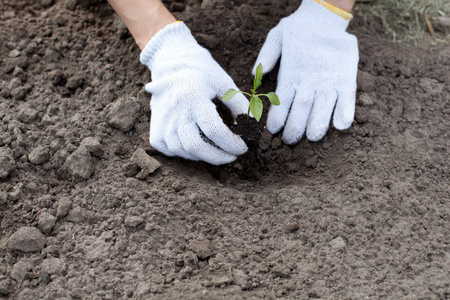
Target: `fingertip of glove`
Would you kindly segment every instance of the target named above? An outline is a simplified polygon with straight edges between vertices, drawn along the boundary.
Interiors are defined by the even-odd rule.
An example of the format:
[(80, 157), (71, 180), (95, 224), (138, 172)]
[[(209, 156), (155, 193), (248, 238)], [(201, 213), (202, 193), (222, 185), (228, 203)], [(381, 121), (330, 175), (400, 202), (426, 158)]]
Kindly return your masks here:
[(248, 109), (249, 103), (248, 99), (242, 94), (237, 94), (229, 101), (224, 102), (225, 105), (229, 108), (232, 115), (233, 119), (235, 119), (241, 114), (246, 114)]
[(271, 125), (267, 124), (267, 129), (269, 132), (270, 133), (273, 135), (277, 133), (281, 130), (281, 126), (279, 126)]
[(297, 143), (298, 143), (301, 138), (301, 136), (295, 137), (285, 134), (284, 134), (282, 138), (282, 140), (285, 144), (289, 145), (293, 145)]
[(227, 157), (221, 157), (220, 159), (216, 158), (212, 158), (211, 160), (205, 161), (213, 165), (219, 166), (222, 165), (228, 164), (236, 160), (237, 158), (237, 156), (236, 155), (228, 154)]
[(334, 120), (333, 123), (333, 125), (336, 129), (341, 130), (345, 130), (351, 127), (353, 120), (347, 121), (338, 120)]
[(247, 145), (242, 138), (237, 135), (235, 135), (236, 139), (236, 144), (235, 142), (236, 147), (233, 149), (232, 154), (238, 156), (243, 154), (247, 152), (248, 151), (248, 147)]
[(239, 154), (237, 155), (241, 155), (247, 152), (248, 151), (248, 147), (244, 141), (242, 141), (243, 143), (243, 145)]
[(275, 134), (279, 132), (283, 127), (285, 122), (285, 120), (281, 121), (282, 120), (272, 116), (271, 115), (270, 110), (266, 125), (267, 129), (271, 134)]
[(327, 128), (317, 128), (313, 130), (307, 130), (307, 137), (309, 141), (316, 142), (322, 139), (325, 134), (327, 130)]
[(146, 92), (153, 94), (155, 89), (155, 87), (156, 87), (154, 82), (150, 82), (146, 84), (145, 87)]
[(151, 87), (151, 82), (150, 82), (146, 84), (145, 85), (145, 90), (150, 93)]

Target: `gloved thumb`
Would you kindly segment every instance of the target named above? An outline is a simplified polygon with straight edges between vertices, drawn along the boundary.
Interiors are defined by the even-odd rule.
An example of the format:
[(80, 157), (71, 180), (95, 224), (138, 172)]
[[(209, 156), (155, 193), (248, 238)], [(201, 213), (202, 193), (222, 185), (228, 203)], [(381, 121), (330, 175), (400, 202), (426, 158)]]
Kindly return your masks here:
[[(246, 114), (249, 106), (249, 102), (245, 96), (241, 93), (237, 93), (233, 98), (229, 100), (224, 102), (224, 103), (228, 108), (232, 114), (233, 118), (236, 118), (240, 114)], [(225, 80), (221, 83), (217, 83), (217, 97), (222, 100), (223, 95), (231, 88), (235, 90), (239, 90), (239, 89), (230, 78), (230, 80)]]
[(261, 63), (263, 68), (264, 73), (270, 72), (273, 69), (281, 55), (282, 45), (282, 34), (280, 24), (279, 24), (271, 30), (267, 36), (266, 40), (259, 54), (255, 64), (252, 71), (252, 74), (255, 75), (257, 66)]

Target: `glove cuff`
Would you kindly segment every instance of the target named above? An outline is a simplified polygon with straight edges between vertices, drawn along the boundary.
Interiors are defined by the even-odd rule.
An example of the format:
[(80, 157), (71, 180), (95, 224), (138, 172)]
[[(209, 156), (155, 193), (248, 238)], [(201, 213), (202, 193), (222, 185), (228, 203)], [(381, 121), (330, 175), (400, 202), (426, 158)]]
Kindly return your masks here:
[(334, 6), (323, 0), (303, 0), (302, 3), (296, 13), (301, 13), (305, 18), (309, 18), (313, 24), (318, 24), (318, 26), (325, 27), (329, 30), (346, 30), (350, 21), (353, 17), (353, 15), (335, 6)]
[(144, 48), (140, 55), (140, 59), (141, 63), (149, 67), (150, 70), (152, 70), (154, 59), (158, 51), (163, 48), (167, 51), (169, 49), (178, 47), (180, 41), (186, 41), (191, 38), (195, 41), (188, 27), (181, 21), (177, 21), (168, 25), (155, 34), (147, 44)]

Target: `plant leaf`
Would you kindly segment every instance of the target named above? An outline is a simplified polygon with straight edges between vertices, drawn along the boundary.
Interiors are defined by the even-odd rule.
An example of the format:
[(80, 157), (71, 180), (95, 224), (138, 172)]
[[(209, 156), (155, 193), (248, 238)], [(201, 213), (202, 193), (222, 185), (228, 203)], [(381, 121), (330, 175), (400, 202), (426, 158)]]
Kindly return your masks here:
[(269, 100), (272, 104), (277, 106), (280, 105), (280, 101), (279, 98), (276, 93), (272, 92), (264, 95), (269, 99)]
[(257, 66), (254, 81), (254, 85), (253, 90), (255, 93), (257, 89), (261, 84), (262, 77), (263, 75), (263, 70), (262, 65), (261, 63)]
[(263, 108), (263, 104), (260, 98), (256, 95), (254, 96), (253, 96), (250, 102), (250, 110), (256, 120), (259, 122), (260, 119), (262, 115)]
[(233, 98), (236, 94), (240, 92), (241, 91), (233, 90), (235, 89), (230, 89), (222, 96), (222, 100), (225, 101), (227, 101)]

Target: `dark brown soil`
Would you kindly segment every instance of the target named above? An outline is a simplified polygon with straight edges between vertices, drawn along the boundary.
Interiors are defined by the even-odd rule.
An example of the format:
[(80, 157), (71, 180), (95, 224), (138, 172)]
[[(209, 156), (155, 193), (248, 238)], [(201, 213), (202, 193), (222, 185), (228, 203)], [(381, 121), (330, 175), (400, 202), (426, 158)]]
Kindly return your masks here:
[[(2, 0), (0, 4), (0, 255), (0, 298), (9, 299), (369, 299), (450, 299), (450, 238), (449, 141), (450, 49), (447, 44), (424, 43), (416, 48), (392, 44), (384, 34), (379, 20), (356, 12), (349, 30), (359, 38), (360, 57), (356, 117), (352, 128), (341, 132), (331, 128), (322, 141), (315, 143), (304, 140), (292, 147), (282, 144), (279, 135), (262, 134), (257, 153), (262, 164), (257, 170), (257, 180), (244, 179), (240, 174), (249, 170), (235, 164), (219, 167), (162, 156), (148, 145), (150, 96), (144, 92), (144, 84), (150, 81), (150, 72), (139, 63), (139, 49), (108, 4), (73, 0)], [(177, 18), (186, 22), (200, 43), (207, 47), (243, 91), (251, 88), (251, 69), (268, 31), (298, 7), (300, 1), (212, 0), (164, 1)], [(275, 90), (277, 75), (275, 71), (265, 76), (261, 92)]]
[(247, 114), (240, 114), (236, 119), (234, 123), (230, 126), (233, 133), (237, 134), (242, 138), (249, 148), (255, 150), (261, 138), (264, 131), (264, 125), (262, 122), (258, 122), (255, 118), (249, 118)]
[(238, 157), (238, 159), (228, 165), (219, 167), (210, 166), (208, 171), (217, 179), (222, 182), (228, 180), (232, 176), (237, 176), (241, 179), (254, 181), (259, 180), (265, 171), (264, 163), (261, 156), (261, 144), (264, 148), (265, 141), (260, 142), (265, 129), (264, 123), (260, 120), (260, 122), (256, 121), (256, 119), (251, 117), (249, 119), (247, 114), (242, 114), (236, 117), (236, 120), (231, 121), (230, 128), (232, 132), (240, 136), (248, 146), (248, 151), (244, 154)]

